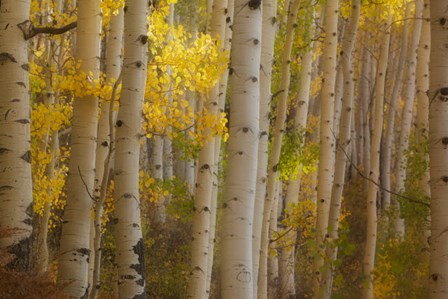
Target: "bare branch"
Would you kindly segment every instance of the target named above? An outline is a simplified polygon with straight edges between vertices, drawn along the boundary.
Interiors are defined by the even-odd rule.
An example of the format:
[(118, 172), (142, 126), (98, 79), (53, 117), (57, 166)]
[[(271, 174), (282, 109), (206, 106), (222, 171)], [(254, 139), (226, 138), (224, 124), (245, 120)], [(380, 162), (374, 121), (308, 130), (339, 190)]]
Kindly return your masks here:
[(45, 26), (47, 27), (35, 27), (33, 23), (31, 21), (27, 20), (17, 25), (22, 32), (25, 40), (29, 40), (30, 39), (38, 34), (42, 34), (59, 35), (69, 31), (77, 27), (77, 22), (75, 21), (62, 27), (57, 28), (53, 27)]

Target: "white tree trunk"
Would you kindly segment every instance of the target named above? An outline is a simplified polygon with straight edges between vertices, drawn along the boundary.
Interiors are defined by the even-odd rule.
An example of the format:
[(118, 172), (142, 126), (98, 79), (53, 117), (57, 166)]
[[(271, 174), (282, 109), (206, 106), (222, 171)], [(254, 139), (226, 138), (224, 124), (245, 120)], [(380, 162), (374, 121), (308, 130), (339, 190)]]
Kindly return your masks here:
[[(214, 258), (214, 254), (216, 231), (216, 222), (218, 202), (218, 186), (213, 185), (212, 193), (211, 214), (209, 240), (209, 250), (207, 276), (207, 292), (210, 293), (212, 273)], [(224, 46), (225, 51), (228, 53), (227, 58), (229, 58), (231, 47), (233, 17), (234, 11), (234, 0), (229, 0), (227, 3), (227, 14), (225, 27)], [(225, 107), (227, 86), (229, 71), (228, 67), (220, 78), (219, 85), (219, 100), (218, 98), (219, 113), (223, 112)], [(215, 155), (214, 153), (216, 168), (219, 171), (219, 164), (221, 160), (221, 137), (216, 135), (215, 142)], [(219, 172), (218, 176), (219, 179)]]
[(278, 173), (278, 166), (280, 157), (283, 133), (285, 126), (287, 107), (287, 102), (289, 93), (290, 79), (291, 54), (294, 37), (294, 30), (296, 26), (296, 22), (300, 0), (295, 0), (291, 3), (288, 15), (285, 42), (282, 58), (281, 72), (280, 93), (277, 104), (275, 121), (272, 134), (272, 144), (270, 156), (268, 157), (266, 191), (263, 210), (263, 219), (261, 232), (260, 253), (258, 283), (257, 298), (262, 299), (267, 298), (268, 294), (268, 271), (267, 267), (268, 257), (269, 231), (272, 206), (276, 204), (274, 199), (275, 195), (275, 184)]
[(352, 1), (352, 12), (349, 25), (346, 28), (341, 53), (341, 64), (344, 80), (342, 110), (341, 115), (338, 144), (334, 177), (334, 183), (332, 187), (331, 198), (331, 204), (329, 213), (328, 236), (328, 241), (326, 251), (326, 256), (329, 266), (325, 267), (321, 280), (320, 298), (331, 299), (331, 295), (333, 276), (333, 264), (337, 257), (337, 247), (336, 242), (339, 236), (338, 232), (340, 211), (341, 207), (342, 193), (345, 181), (346, 165), (349, 149), (352, 144), (351, 134), (354, 94), (354, 81), (352, 55), (357, 32), (360, 14), (361, 2), (358, 0)]
[(363, 284), (363, 299), (374, 299), (373, 279), (374, 281), (373, 273), (375, 260), (375, 256), (377, 236), (377, 198), (379, 178), (379, 171), (381, 139), (383, 124), (383, 117), (385, 90), (385, 80), (387, 68), (388, 57), (390, 38), (390, 26), (392, 17), (389, 11), (388, 21), (384, 21), (384, 27), (385, 32), (378, 64), (378, 68), (375, 89), (375, 97), (374, 101), (375, 113), (370, 151), (371, 157), (371, 164), (368, 183), (367, 204), (367, 227), (366, 240), (363, 263), (363, 273), (366, 281)]
[(246, 298), (253, 298), (252, 247), (252, 221), (255, 195), (259, 125), (258, 121), (259, 101), (259, 86), (261, 43), (261, 8), (258, 3), (250, 4), (245, 0), (236, 0), (233, 30), (230, 79), (231, 83), (230, 114), (227, 170), (222, 221), (222, 251), (221, 274), (221, 294), (223, 299)]
[[(406, 6), (406, 10), (404, 20), (401, 44), (401, 49), (400, 51), (396, 74), (393, 83), (393, 87), (388, 110), (387, 123), (385, 131), (384, 152), (384, 158), (382, 161), (382, 185), (385, 190), (391, 190), (391, 181), (392, 153), (394, 137), (395, 117), (398, 104), (403, 83), (403, 77), (406, 59), (406, 54), (408, 50), (408, 32), (410, 25), (410, 15), (411, 3), (409, 2)], [(386, 191), (387, 192), (383, 192), (382, 207), (383, 210), (388, 210), (391, 203), (391, 193)]]
[[(323, 75), (324, 81), (322, 86), (321, 101), (320, 142), (319, 164), (317, 180), (317, 219), (316, 248), (321, 248), (325, 241), (327, 232), (328, 220), (331, 197), (331, 190), (333, 183), (335, 151), (335, 139), (333, 130), (335, 93), (337, 46), (338, 36), (337, 32), (338, 26), (339, 0), (326, 1), (325, 8), (324, 29), (325, 33), (322, 58), (323, 60)], [(322, 268), (324, 264), (323, 256), (323, 252), (320, 252), (314, 262), (315, 276), (314, 294), (317, 299), (319, 296), (319, 287), (321, 280)]]
[[(154, 135), (152, 141), (152, 145), (151, 170), (151, 175), (154, 180), (159, 183), (163, 181), (163, 137), (159, 135)], [(165, 222), (166, 218), (166, 212), (164, 196), (160, 195), (157, 202), (154, 203), (155, 210), (154, 213), (154, 219), (155, 223), (161, 224)]]
[(278, 229), (278, 223), (279, 213), (282, 209), (282, 183), (280, 179), (275, 182), (275, 191), (274, 200), (270, 216), (269, 239), (269, 243), (270, 251), (275, 252), (271, 255), (268, 255), (268, 298), (278, 298), (278, 294), (279, 270), (279, 262), (278, 251), (275, 247), (279, 244), (275, 242), (270, 243), (272, 239), (273, 240), (277, 237)]
[(263, 4), (261, 60), (260, 85), (260, 98), (259, 125), (260, 131), (257, 164), (257, 180), (253, 223), (253, 240), (252, 244), (253, 266), (253, 278), (254, 298), (257, 298), (258, 290), (258, 276), (261, 239), (261, 235), (263, 216), (264, 201), (266, 193), (266, 182), (268, 155), (269, 116), (271, 97), (271, 83), (275, 36), (277, 27), (276, 17), (277, 9), (277, 0), (267, 0), (262, 2)]
[[(102, 102), (100, 118), (98, 128), (98, 136), (96, 154), (96, 162), (95, 185), (94, 196), (96, 200), (94, 207), (94, 237), (93, 248), (94, 254), (90, 260), (93, 264), (93, 268), (91, 298), (96, 298), (100, 285), (100, 275), (102, 227), (102, 220), (103, 206), (107, 188), (103, 183), (107, 183), (109, 179), (109, 174), (112, 146), (113, 126), (113, 115), (114, 99), (108, 99), (112, 102)], [(124, 21), (123, 12), (121, 8), (118, 15), (112, 15), (110, 23), (109, 33), (107, 38), (106, 59), (106, 80), (110, 81), (112, 79), (119, 80), (122, 62), (122, 46)]]
[[(298, 134), (302, 134), (304, 129), (306, 128), (309, 106), (310, 89), (313, 57), (313, 42), (309, 46), (309, 50), (303, 55), (301, 62), (302, 68), (300, 75), (299, 92), (297, 96), (297, 101), (298, 105), (294, 121), (294, 128)], [(295, 230), (293, 230), (286, 234), (285, 237), (286, 248), (282, 250), (281, 258), (282, 270), (280, 274), (280, 282), (279, 282), (282, 299), (292, 298), (296, 296), (295, 279), (295, 243), (297, 235)], [(292, 212), (291, 207), (296, 204), (298, 201), (300, 190), (300, 169), (297, 178), (293, 179), (291, 176), (286, 192), (285, 205), (285, 214), (288, 215)], [(314, 27), (310, 27), (310, 35), (313, 35), (314, 31)], [(314, 9), (308, 13), (314, 14)]]
[[(211, 210), (212, 202), (216, 202), (214, 197), (218, 193), (213, 194), (213, 189), (217, 187), (218, 181), (218, 165), (215, 157), (216, 147), (216, 137), (204, 145), (199, 152), (198, 161), (198, 173), (195, 187), (194, 208), (194, 212), (192, 230), (191, 267), (188, 285), (188, 298), (204, 298), (209, 296), (207, 287), (208, 263), (213, 261), (208, 256), (213, 256), (213, 252), (209, 250), (212, 209)], [(218, 41), (220, 45), (223, 45), (225, 33), (225, 25), (227, 8), (227, 0), (223, 0), (214, 2), (211, 24), (211, 37)], [(204, 107), (209, 114), (219, 114), (219, 80), (209, 91)], [(206, 134), (212, 134), (212, 129), (206, 129)], [(216, 203), (213, 204), (216, 209)]]
[[(411, 129), (414, 106), (415, 92), (416, 67), (417, 61), (417, 50), (420, 38), (423, 6), (422, 0), (417, 0), (416, 3), (414, 25), (412, 33), (412, 40), (409, 49), (406, 63), (408, 66), (408, 75), (403, 96), (404, 105), (402, 113), (399, 142), (397, 146), (395, 169), (395, 193), (399, 193), (404, 191), (406, 177), (407, 163), (407, 159), (405, 155), (405, 151), (409, 145), (409, 140)], [(392, 231), (394, 235), (404, 239), (404, 230), (405, 232), (404, 220), (400, 216), (400, 206), (398, 201), (394, 200), (392, 202), (395, 213), (396, 213)]]
[(30, 124), (28, 56), (27, 43), (17, 25), (29, 19), (30, 1), (20, 1), (8, 0), (2, 2), (0, 12), (0, 88), (2, 92), (0, 100), (1, 104), (0, 112), (1, 116), (0, 121), (1, 132), (0, 145), (0, 162), (2, 166), (0, 177), (0, 229), (9, 235), (0, 238), (0, 249), (8, 252), (8, 259), (7, 267), (19, 270), (26, 270), (30, 264), (32, 221), (32, 188), (30, 142)]
[(145, 298), (145, 268), (144, 245), (140, 220), (139, 179), (139, 154), (140, 150), (141, 118), (145, 90), (147, 59), (147, 17), (146, 13), (147, 5), (146, 1), (132, 0), (125, 1), (126, 7), (124, 17), (124, 54), (122, 91), (116, 125), (115, 178), (115, 187), (114, 194), (117, 222), (115, 226), (116, 250), (116, 262), (118, 270), (118, 286), (120, 298)]
[[(89, 248), (90, 234), (90, 212), (92, 207), (95, 169), (95, 156), (98, 116), (98, 99), (92, 95), (81, 98), (75, 98), (73, 109), (71, 140), (71, 153), (67, 183), (67, 202), (63, 219), (59, 261), (58, 282), (61, 285), (69, 284), (63, 289), (65, 294), (74, 298), (81, 298), (88, 293), (88, 268), (90, 252)], [(80, 0), (77, 2), (78, 14), (76, 58), (81, 60), (81, 70), (88, 74), (91, 74), (94, 80), (98, 78), (99, 73), (100, 41), (101, 25), (100, 0)]]
[[(430, 45), (430, 21), (429, 0), (424, 0), (422, 27), (417, 55), (418, 59), (417, 63), (416, 84), (417, 112), (416, 144), (423, 144), (427, 142), (428, 138), (428, 126), (429, 104), (429, 100), (427, 92), (429, 89), (429, 67)], [(429, 174), (429, 169), (427, 169), (421, 179), (419, 184), (421, 189), (426, 196), (430, 197)], [(424, 153), (426, 162), (429, 162), (429, 154)]]
[(430, 0), (431, 24), (431, 49), (429, 70), (430, 78), (429, 99), (430, 103), (429, 112), (429, 146), (431, 190), (431, 232), (430, 247), (429, 298), (434, 299), (446, 298), (448, 291), (448, 235), (447, 233), (448, 221), (447, 213), (448, 209), (448, 158), (447, 154), (448, 142), (448, 128), (447, 124), (448, 114), (448, 54), (446, 45), (448, 41), (446, 22), (448, 15), (446, 8), (446, 1), (436, 0)]
[(373, 82), (370, 81), (371, 65), (371, 55), (367, 46), (364, 50), (361, 75), (359, 89), (359, 99), (361, 107), (362, 120), (363, 150), (363, 155), (361, 158), (362, 168), (365, 175), (368, 175), (370, 171), (370, 126), (369, 109), (369, 105), (371, 97), (370, 86), (373, 86)]

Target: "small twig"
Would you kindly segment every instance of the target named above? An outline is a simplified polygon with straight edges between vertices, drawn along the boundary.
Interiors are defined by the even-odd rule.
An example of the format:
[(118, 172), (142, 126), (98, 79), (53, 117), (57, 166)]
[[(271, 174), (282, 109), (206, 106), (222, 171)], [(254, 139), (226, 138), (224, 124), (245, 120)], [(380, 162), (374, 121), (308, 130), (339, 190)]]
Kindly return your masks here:
[[(371, 182), (375, 185), (381, 190), (396, 196), (407, 200), (410, 202), (423, 205), (429, 208), (430, 206), (428, 203), (409, 197), (403, 195), (387, 189), (382, 186), (378, 183), (372, 179), (368, 177), (356, 166), (348, 155), (346, 151), (338, 144), (335, 145), (343, 152), (351, 166), (355, 167), (354, 168), (361, 177)], [(335, 136), (334, 132), (332, 130), (333, 136)]]
[(94, 201), (96, 201), (94, 197), (90, 192), (86, 183), (81, 173), (81, 171), (79, 165), (78, 166), (78, 172), (87, 192), (90, 198)]
[(291, 227), (289, 227), (288, 229), (281, 234), (279, 234), (275, 239), (271, 239), (270, 238), (269, 243), (273, 243), (279, 240), (285, 236), (291, 231), (295, 228)]

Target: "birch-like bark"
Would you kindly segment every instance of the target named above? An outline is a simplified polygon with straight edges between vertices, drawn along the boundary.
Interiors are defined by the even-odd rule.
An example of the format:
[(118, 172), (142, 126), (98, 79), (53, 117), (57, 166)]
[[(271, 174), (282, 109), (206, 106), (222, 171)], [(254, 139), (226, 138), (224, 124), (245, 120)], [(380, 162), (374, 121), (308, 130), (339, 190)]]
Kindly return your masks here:
[(221, 293), (223, 299), (246, 298), (253, 298), (252, 248), (252, 223), (256, 183), (256, 170), (259, 128), (258, 116), (259, 112), (259, 86), (261, 43), (261, 8), (259, 3), (252, 4), (244, 0), (236, 0), (233, 29), (230, 81), (231, 90), (230, 109), (227, 173), (225, 187), (222, 222), (222, 232)]
[[(94, 207), (94, 240), (93, 245), (94, 255), (91, 259), (93, 265), (93, 274), (91, 298), (95, 298), (100, 287), (100, 273), (102, 228), (102, 219), (103, 207), (107, 186), (102, 186), (109, 181), (109, 173), (113, 139), (111, 138), (113, 135), (111, 131), (113, 120), (113, 115), (114, 99), (109, 99), (110, 102), (103, 102), (98, 127), (98, 136), (96, 152), (96, 162), (95, 185), (94, 196), (96, 200)], [(118, 14), (111, 17), (110, 24), (109, 33), (107, 37), (106, 54), (106, 80), (111, 81), (112, 79), (119, 80), (122, 62), (122, 46), (124, 21), (122, 8)], [(113, 90), (116, 92), (116, 85)]]
[(277, 27), (277, 22), (276, 18), (277, 10), (277, 0), (264, 0), (263, 5), (262, 36), (261, 57), (260, 88), (260, 99), (259, 122), (260, 131), (257, 164), (257, 183), (256, 188), (252, 239), (253, 271), (254, 279), (253, 277), (254, 298), (257, 298), (258, 288), (258, 276), (261, 239), (261, 235), (263, 216), (264, 201), (266, 193), (266, 181), (268, 157), (268, 144), (269, 126), (270, 122), (269, 117), (271, 97), (271, 84), (273, 60), (275, 38)]
[(0, 143), (0, 162), (2, 166), (0, 177), (0, 228), (5, 236), (0, 239), (0, 249), (7, 252), (9, 260), (6, 267), (18, 270), (26, 270), (30, 265), (32, 221), (32, 182), (31, 173), (29, 95), (28, 90), (29, 84), (28, 61), (27, 42), (17, 25), (29, 19), (30, 0), (20, 1), (8, 0), (2, 2), (0, 12), (0, 88), (2, 92), (0, 100), (0, 126), (1, 130)]
[[(416, 86), (417, 112), (416, 128), (416, 144), (425, 144), (428, 140), (428, 126), (429, 104), (429, 100), (427, 92), (429, 89), (429, 67), (430, 45), (430, 36), (431, 32), (430, 21), (429, 0), (424, 0), (422, 26), (419, 45), (417, 55)], [(426, 196), (430, 197), (429, 174), (429, 169), (426, 170), (419, 183), (420, 188)], [(428, 153), (421, 153), (425, 155), (425, 159), (429, 164), (429, 157)]]
[(114, 167), (115, 177), (115, 184), (114, 197), (116, 206), (115, 211), (117, 222), (115, 226), (116, 252), (116, 262), (118, 270), (118, 289), (120, 298), (145, 298), (145, 258), (140, 217), (139, 182), (139, 161), (141, 126), (142, 119), (141, 114), (145, 91), (147, 60), (147, 2), (138, 0), (126, 0), (125, 4), (124, 23), (124, 58), (122, 76), (122, 89), (116, 125), (116, 145)]
[[(218, 186), (213, 185), (212, 193), (211, 214), (209, 240), (209, 250), (207, 276), (207, 292), (210, 294), (211, 281), (214, 258), (214, 254), (216, 231), (216, 222), (218, 202)], [(229, 58), (231, 48), (232, 30), (234, 7), (234, 0), (227, 0), (227, 14), (225, 27), (224, 48), (227, 54), (227, 58)], [(221, 77), (219, 84), (219, 100), (218, 98), (219, 113), (224, 112), (226, 97), (229, 69), (227, 68)], [(216, 135), (215, 142), (215, 155), (214, 153), (216, 168), (219, 171), (219, 163), (221, 160), (221, 137)], [(219, 172), (218, 174), (219, 179)]]
[(448, 157), (447, 153), (448, 145), (448, 128), (447, 124), (448, 114), (448, 50), (446, 46), (448, 42), (447, 27), (446, 21), (448, 17), (447, 5), (446, 1), (436, 0), (430, 0), (431, 30), (431, 49), (429, 69), (430, 78), (429, 95), (429, 146), (430, 168), (431, 204), (431, 221), (430, 258), (429, 287), (429, 298), (434, 299), (446, 298), (448, 291), (448, 236), (447, 232), (448, 222), (447, 214), (448, 210)]
[[(402, 34), (401, 47), (398, 64), (390, 100), (387, 119), (387, 124), (385, 130), (384, 153), (384, 157), (382, 160), (382, 185), (385, 190), (392, 190), (391, 185), (391, 167), (393, 143), (394, 139), (395, 116), (400, 96), (403, 83), (403, 77), (406, 59), (406, 54), (408, 50), (408, 33), (410, 25), (410, 16), (411, 4), (410, 2), (406, 5), (406, 9)], [(382, 209), (386, 211), (389, 209), (391, 202), (391, 196), (390, 192), (383, 192), (382, 196)]]
[(269, 246), (272, 251), (276, 253), (268, 256), (268, 298), (278, 298), (278, 294), (279, 270), (279, 263), (278, 250), (274, 247), (276, 247), (278, 243), (270, 241), (276, 239), (278, 231), (278, 223), (279, 213), (282, 209), (282, 183), (280, 179), (275, 182), (275, 187), (274, 204), (271, 211), (270, 216), (269, 239)]
[[(403, 95), (404, 105), (402, 113), (400, 134), (399, 141), (397, 148), (395, 168), (395, 193), (403, 192), (406, 178), (407, 162), (407, 158), (404, 151), (409, 147), (409, 139), (411, 130), (414, 106), (416, 80), (417, 51), (420, 37), (422, 22), (423, 3), (422, 0), (417, 0), (416, 2), (414, 24), (412, 34), (412, 38), (410, 46), (408, 50), (408, 57), (406, 63), (408, 66), (408, 75)], [(396, 213), (392, 231), (392, 234), (402, 239), (404, 235), (405, 228), (404, 221), (400, 216), (400, 206), (398, 200), (391, 201), (395, 212)]]
[(337, 257), (337, 247), (336, 242), (339, 236), (338, 229), (343, 187), (345, 182), (346, 164), (348, 157), (349, 148), (351, 145), (351, 132), (354, 96), (354, 81), (352, 55), (357, 32), (360, 14), (361, 0), (354, 0), (352, 3), (352, 12), (349, 24), (346, 28), (340, 57), (344, 80), (342, 110), (340, 124), (339, 136), (334, 177), (334, 183), (332, 187), (331, 200), (331, 204), (329, 213), (328, 236), (328, 241), (326, 249), (326, 256), (328, 265), (324, 270), (320, 286), (320, 298), (331, 299), (331, 295), (333, 276), (333, 264)]
[[(310, 88), (312, 71), (313, 54), (312, 50), (314, 45), (311, 43), (308, 49), (302, 58), (301, 65), (302, 65), (302, 69), (300, 73), (299, 92), (297, 96), (297, 103), (296, 114), (294, 120), (294, 129), (297, 134), (303, 134), (306, 127), (309, 107)], [(295, 243), (297, 236), (296, 231), (293, 230), (285, 235), (285, 240), (286, 248), (282, 249), (281, 260), (282, 270), (280, 274), (280, 295), (282, 299), (292, 298), (296, 296), (295, 277)], [(292, 211), (292, 207), (298, 203), (300, 188), (300, 176), (301, 168), (299, 168), (299, 172), (295, 180), (291, 177), (286, 191), (285, 206), (285, 214), (290, 215)], [(314, 32), (314, 28), (313, 25), (310, 29), (310, 35), (312, 36)], [(310, 15), (314, 15), (314, 11), (311, 7)]]
[[(211, 212), (212, 201), (214, 201), (213, 194), (213, 188), (217, 186), (218, 182), (218, 165), (215, 157), (216, 137), (204, 145), (199, 152), (198, 159), (198, 173), (195, 187), (194, 208), (192, 231), (191, 266), (190, 275), (188, 285), (188, 298), (204, 298), (208, 296), (207, 282), (209, 255), (214, 253), (209, 251)], [(227, 0), (223, 0), (214, 2), (211, 23), (211, 36), (222, 46), (224, 42), (227, 7)], [(206, 102), (204, 107), (208, 113), (217, 115), (219, 112), (219, 79), (208, 93)], [(212, 129), (206, 129), (205, 134), (212, 134)]]
[[(324, 81), (322, 86), (321, 101), (320, 142), (319, 164), (317, 180), (317, 220), (316, 247), (320, 251), (323, 247), (325, 243), (327, 233), (328, 219), (331, 197), (331, 190), (333, 183), (335, 151), (335, 139), (333, 130), (335, 92), (337, 47), (338, 33), (337, 34), (338, 24), (339, 0), (327, 1), (325, 5), (325, 16), (323, 29), (325, 33), (322, 58), (323, 60), (323, 77)], [(314, 294), (317, 299), (319, 296), (319, 287), (321, 280), (322, 268), (324, 264), (323, 256), (324, 252), (319, 252), (314, 262), (315, 276)]]
[(389, 12), (388, 20), (384, 22), (384, 27), (385, 32), (378, 63), (374, 102), (375, 112), (372, 135), (370, 152), (371, 156), (371, 164), (369, 176), (367, 199), (367, 225), (366, 240), (363, 263), (363, 273), (366, 281), (363, 284), (363, 299), (374, 299), (373, 273), (374, 269), (377, 234), (377, 199), (379, 176), (380, 151), (383, 122), (385, 87), (385, 81), (389, 51), (390, 35), (390, 26), (392, 19), (391, 13)]
[[(163, 182), (163, 137), (159, 135), (154, 135), (152, 142), (152, 146), (151, 169), (151, 175), (153, 179), (157, 182)], [(158, 224), (163, 224), (166, 219), (166, 214), (165, 201), (163, 196), (159, 196), (158, 200), (154, 204), (154, 211), (155, 209), (154, 218), (154, 222)]]
[(273, 131), (271, 135), (271, 142), (272, 146), (267, 165), (267, 172), (266, 191), (263, 209), (263, 219), (261, 232), (260, 251), (257, 298), (263, 299), (268, 297), (268, 259), (269, 231), (272, 206), (276, 205), (275, 198), (275, 183), (277, 179), (279, 162), (283, 135), (285, 126), (288, 95), (289, 95), (290, 79), (291, 54), (294, 37), (294, 29), (295, 29), (300, 0), (293, 0), (289, 8), (286, 29), (285, 43), (282, 57), (280, 89), (281, 93), (278, 100), (277, 104), (275, 122), (273, 127)]
[[(95, 169), (95, 155), (98, 118), (98, 99), (94, 96), (88, 96), (81, 98), (74, 98), (71, 137), (71, 153), (67, 183), (67, 202), (64, 214), (60, 247), (58, 278), (58, 285), (68, 285), (63, 289), (66, 295), (75, 298), (81, 298), (88, 294), (88, 268), (90, 253), (89, 247), (90, 235), (90, 212), (92, 207)], [(92, 76), (94, 81), (99, 75), (99, 69), (101, 21), (100, 0), (79, 0), (77, 4), (78, 16), (76, 53), (75, 57), (81, 61), (81, 71)]]
[(363, 155), (361, 158), (363, 172), (368, 175), (370, 171), (370, 126), (369, 109), (369, 105), (371, 97), (370, 86), (373, 86), (373, 82), (370, 81), (371, 65), (371, 55), (367, 46), (364, 49), (362, 66), (360, 82), (359, 87), (359, 99), (361, 107), (362, 121), (363, 147)]
[[(38, 272), (47, 272), (49, 260), (48, 237), (48, 224), (51, 212), (51, 202), (45, 202), (42, 218), (39, 220), (37, 236), (37, 251), (35, 255), (36, 259), (36, 268)], [(54, 104), (58, 96), (55, 95), (52, 84), (52, 76), (51, 69), (60, 65), (62, 61), (61, 47), (64, 43), (64, 39), (60, 40), (48, 40), (47, 43), (48, 54), (47, 61), (48, 68), (45, 73), (46, 93), (44, 100), (45, 105), (49, 107)], [(54, 176), (54, 174), (57, 156), (56, 154), (59, 147), (59, 139), (58, 132), (53, 132), (50, 137), (50, 127), (48, 127), (46, 135), (44, 139), (44, 145), (43, 150), (46, 151), (47, 144), (50, 140), (50, 146), (48, 151), (50, 154), (52, 159), (45, 169), (45, 175), (50, 181)], [(57, 1), (55, 9), (60, 12), (62, 9), (62, 1)], [(48, 194), (52, 193), (51, 187), (48, 187)]]
[[(163, 137), (163, 177), (164, 181), (172, 180), (173, 176), (173, 147), (171, 137), (166, 134)], [(172, 32), (174, 21), (174, 3), (170, 3), (170, 12), (168, 18), (168, 25)], [(172, 107), (173, 100), (172, 83), (169, 84), (168, 91), (166, 95), (168, 99), (168, 105)], [(172, 76), (172, 71), (171, 67), (168, 67), (167, 72), (170, 77)], [(163, 199), (168, 203), (171, 199), (171, 195), (169, 195)], [(172, 40), (172, 33), (170, 32), (167, 38), (168, 41)], [(167, 127), (167, 132), (171, 133), (172, 130), (171, 127)]]

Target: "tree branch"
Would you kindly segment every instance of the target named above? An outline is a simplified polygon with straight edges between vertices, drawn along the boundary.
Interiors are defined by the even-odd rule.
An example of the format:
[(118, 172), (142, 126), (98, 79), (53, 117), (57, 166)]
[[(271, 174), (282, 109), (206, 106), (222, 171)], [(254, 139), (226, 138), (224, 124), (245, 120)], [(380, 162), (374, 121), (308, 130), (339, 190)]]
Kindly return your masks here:
[(69, 31), (77, 27), (77, 22), (75, 21), (62, 27), (57, 28), (53, 27), (35, 27), (33, 23), (31, 21), (27, 20), (17, 25), (22, 32), (25, 40), (29, 40), (30, 39), (38, 34), (42, 34), (59, 35)]

